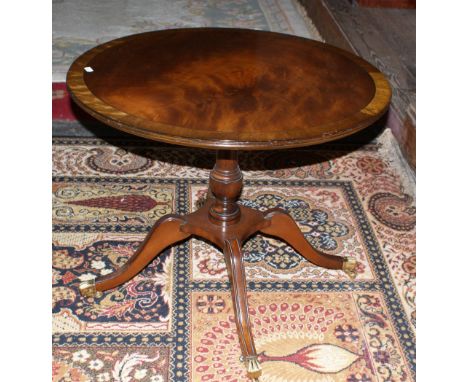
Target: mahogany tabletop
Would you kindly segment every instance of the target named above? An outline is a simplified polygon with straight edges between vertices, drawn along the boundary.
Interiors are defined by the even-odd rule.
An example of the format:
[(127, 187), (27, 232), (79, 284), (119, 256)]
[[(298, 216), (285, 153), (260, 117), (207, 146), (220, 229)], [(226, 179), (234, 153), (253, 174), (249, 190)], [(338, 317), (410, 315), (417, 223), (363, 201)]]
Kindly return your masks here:
[(387, 110), (391, 96), (391, 89), (383, 74), (363, 59), (327, 44), (300, 37), (256, 30), (221, 28), (195, 28), (157, 31), (123, 37), (100, 45), (84, 53), (74, 61), (67, 75), (68, 88), (75, 102), (96, 118), (111, 126), (135, 135), (159, 141), (187, 146), (217, 149), (237, 149), (248, 150), (296, 147), (322, 143), (353, 134), (375, 122)]

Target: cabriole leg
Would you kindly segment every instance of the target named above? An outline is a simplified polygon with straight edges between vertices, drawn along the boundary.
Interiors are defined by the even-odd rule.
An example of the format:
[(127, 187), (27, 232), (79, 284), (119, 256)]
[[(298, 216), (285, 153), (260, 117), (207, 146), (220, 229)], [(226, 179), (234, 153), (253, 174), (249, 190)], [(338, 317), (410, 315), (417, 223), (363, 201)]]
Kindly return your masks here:
[(296, 250), (299, 254), (312, 263), (318, 266), (329, 269), (342, 269), (350, 278), (356, 278), (356, 262), (354, 258), (336, 256), (323, 253), (316, 250), (312, 247), (303, 234), (294, 220), (287, 212), (280, 209), (274, 209), (265, 212), (264, 216), (270, 223), (268, 226), (260, 230), (262, 233), (276, 237), (284, 241)]
[(246, 363), (247, 373), (249, 377), (255, 380), (261, 376), (261, 368), (257, 358), (257, 354), (252, 334), (250, 321), (248, 311), (248, 306), (246, 288), (246, 281), (241, 249), (241, 245), (237, 239), (225, 240), (224, 250), (225, 258), (228, 270), (231, 286), (231, 291), (234, 309), (237, 328), (242, 354), (241, 360)]
[(166, 248), (178, 242), (188, 238), (191, 234), (180, 231), (180, 226), (186, 222), (178, 215), (167, 215), (156, 222), (152, 229), (138, 249), (130, 258), (125, 265), (110, 274), (91, 280), (81, 283), (79, 288), (82, 295), (86, 297), (90, 297), (99, 296), (100, 292), (114, 288), (128, 281), (138, 274), (149, 263)]

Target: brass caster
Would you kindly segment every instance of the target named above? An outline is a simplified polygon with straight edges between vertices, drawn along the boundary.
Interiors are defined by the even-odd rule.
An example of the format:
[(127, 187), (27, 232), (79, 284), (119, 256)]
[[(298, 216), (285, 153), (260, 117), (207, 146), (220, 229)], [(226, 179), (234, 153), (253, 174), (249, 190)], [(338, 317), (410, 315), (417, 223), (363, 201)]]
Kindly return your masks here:
[(79, 287), (80, 292), (83, 297), (96, 297), (98, 298), (102, 296), (102, 292), (98, 291), (96, 291), (95, 283), (95, 279), (93, 279), (82, 282)]
[(355, 258), (347, 257), (345, 257), (344, 260), (343, 264), (342, 269), (351, 279), (355, 279), (357, 275), (356, 266), (357, 268), (357, 262)]
[(256, 354), (255, 356), (241, 356), (241, 361), (246, 363), (247, 373), (248, 377), (252, 379), (253, 379), (254, 382), (259, 382), (258, 378), (262, 375), (262, 370), (259, 362), (258, 361)]

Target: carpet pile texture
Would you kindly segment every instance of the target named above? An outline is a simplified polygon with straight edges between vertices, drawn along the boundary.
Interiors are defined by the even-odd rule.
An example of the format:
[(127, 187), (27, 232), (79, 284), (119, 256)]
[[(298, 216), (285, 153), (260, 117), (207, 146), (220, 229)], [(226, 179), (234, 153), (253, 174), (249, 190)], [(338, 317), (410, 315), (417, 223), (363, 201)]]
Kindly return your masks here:
[[(238, 343), (225, 264), (221, 253), (201, 240), (193, 239), (164, 252), (133, 280), (93, 300), (79, 296), (78, 284), (97, 275), (104, 275), (125, 263), (157, 218), (172, 212), (185, 214), (195, 210), (206, 198), (207, 178), (215, 159), (203, 151), (160, 145), (137, 139), (108, 139), (68, 137), (53, 139), (53, 381), (247, 381)], [(308, 263), (283, 242), (257, 235), (251, 238), (244, 247), (249, 285), (248, 293), (254, 334), (263, 370), (261, 381), (412, 381), (415, 373), (415, 211), (413, 199), (383, 144), (377, 141), (363, 146), (339, 143), (288, 151), (241, 153), (245, 182), (241, 203), (262, 210), (278, 205), (292, 214), (311, 243), (326, 253), (355, 257), (358, 262), (358, 277), (351, 282), (343, 273), (318, 268)]]
[(167, 0), (101, 0), (97, 2), (92, 0), (54, 0), (53, 7), (53, 82), (64, 82), (69, 66), (78, 55), (97, 45), (126, 35), (164, 29), (203, 27), (234, 27), (265, 30), (297, 35), (321, 41), (321, 37), (315, 27), (305, 15), (305, 11), (296, 0)]

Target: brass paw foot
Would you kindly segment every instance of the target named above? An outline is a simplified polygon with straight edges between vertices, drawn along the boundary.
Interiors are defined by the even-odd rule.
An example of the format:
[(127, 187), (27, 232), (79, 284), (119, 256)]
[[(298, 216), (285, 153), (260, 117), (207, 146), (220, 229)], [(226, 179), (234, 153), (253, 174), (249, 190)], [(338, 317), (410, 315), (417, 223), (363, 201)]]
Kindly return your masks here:
[(253, 379), (254, 382), (259, 382), (258, 378), (262, 375), (262, 370), (259, 362), (257, 356), (242, 356), (241, 358), (241, 362), (245, 362), (247, 370), (247, 374), (249, 378)]
[(93, 279), (82, 282), (79, 287), (80, 292), (83, 297), (98, 297), (98, 298), (102, 296), (102, 292), (96, 291), (95, 282), (95, 281), (96, 280)]
[(355, 279), (357, 275), (356, 266), (357, 268), (357, 262), (355, 258), (347, 257), (345, 257), (344, 260), (342, 269), (351, 279)]

